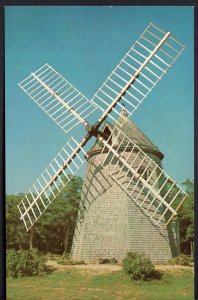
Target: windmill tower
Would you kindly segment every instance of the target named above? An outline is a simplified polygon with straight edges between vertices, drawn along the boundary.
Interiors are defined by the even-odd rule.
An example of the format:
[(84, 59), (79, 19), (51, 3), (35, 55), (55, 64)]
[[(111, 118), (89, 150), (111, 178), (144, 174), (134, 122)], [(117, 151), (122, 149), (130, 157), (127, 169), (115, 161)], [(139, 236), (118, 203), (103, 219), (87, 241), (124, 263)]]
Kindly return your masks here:
[[(97, 140), (88, 153), (88, 161), (81, 199), (80, 207), (73, 239), (72, 252), (72, 258), (82, 260), (89, 262), (98, 263), (99, 259), (113, 259), (122, 260), (129, 251), (143, 252), (155, 263), (165, 263), (169, 259), (179, 254), (178, 240), (178, 236), (174, 237), (173, 227), (170, 225), (164, 230), (158, 228), (139, 208), (126, 193), (124, 189), (119, 184), (112, 180), (107, 171), (101, 168), (97, 161), (97, 156), (100, 155), (102, 149)], [(131, 120), (127, 120), (122, 127), (122, 132), (139, 147), (161, 167), (161, 161), (164, 156), (160, 151), (143, 133)], [(148, 169), (144, 174), (146, 163), (142, 163), (138, 171), (141, 175), (143, 172), (145, 178), (149, 178), (151, 171)], [(106, 123), (103, 129), (104, 133), (109, 136), (114, 127), (111, 123)], [(123, 171), (118, 166), (114, 172), (122, 182), (123, 180)], [(138, 194), (140, 188), (136, 187), (133, 192)], [(136, 154), (135, 152), (130, 160), (134, 162)], [(130, 151), (130, 143), (126, 152), (126, 156)], [(157, 208), (153, 205), (149, 211), (153, 211)], [(131, 183), (130, 189), (134, 188), (135, 183)], [(144, 203), (146, 208), (149, 204), (149, 200)], [(158, 177), (154, 171), (153, 178)], [(119, 122), (124, 120), (121, 116)], [(125, 115), (124, 109), (121, 115)], [(127, 181), (127, 183), (130, 179), (130, 174)], [(137, 160), (136, 165), (140, 164)], [(140, 199), (143, 196), (139, 195)], [(121, 144), (118, 145), (122, 148)]]
[[(188, 196), (161, 168), (160, 161), (163, 156), (160, 152), (128, 118), (137, 110), (153, 89), (174, 63), (185, 47), (173, 37), (171, 33), (164, 31), (151, 22), (95, 94), (91, 100), (88, 99), (52, 67), (46, 63), (18, 84), (28, 96), (66, 133), (78, 125), (85, 126), (87, 134), (79, 141), (72, 137), (67, 142), (33, 185), (18, 205), (20, 217), (28, 231), (41, 216), (61, 191), (76, 174), (84, 163), (88, 161), (86, 180), (84, 184), (72, 252), (73, 257), (81, 257), (88, 261), (106, 257), (115, 257), (120, 260), (127, 251), (134, 249), (143, 251), (154, 260), (165, 261), (177, 252), (174, 242), (172, 232), (169, 228), (172, 221), (177, 215), (177, 211)], [(87, 154), (85, 148), (86, 144), (95, 137), (96, 141), (92, 149)], [(95, 124), (91, 125), (89, 117), (99, 114), (99, 118), (95, 118)]]

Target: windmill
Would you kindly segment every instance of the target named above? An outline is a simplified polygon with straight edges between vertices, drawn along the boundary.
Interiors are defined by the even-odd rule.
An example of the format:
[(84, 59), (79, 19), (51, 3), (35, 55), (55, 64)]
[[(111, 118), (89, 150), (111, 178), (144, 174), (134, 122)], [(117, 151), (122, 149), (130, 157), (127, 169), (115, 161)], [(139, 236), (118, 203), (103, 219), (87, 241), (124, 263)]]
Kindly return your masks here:
[[(96, 160), (92, 162), (111, 187), (115, 183), (120, 187), (135, 206), (160, 232), (166, 231), (174, 217), (177, 216), (177, 211), (188, 196), (171, 177), (166, 174), (152, 156), (126, 135), (123, 129), (130, 116), (135, 112), (182, 52), (185, 47), (173, 37), (170, 32), (166, 32), (151, 22), (95, 94), (91, 100), (88, 99), (52, 67), (46, 64), (32, 73), (18, 84), (22, 89), (66, 134), (80, 123), (85, 126), (87, 133), (80, 142), (71, 137), (33, 185), (18, 205), (19, 212), (27, 231), (29, 230), (61, 191), (89, 158), (89, 154), (84, 149), (85, 145), (92, 139), (96, 139), (95, 145), (100, 148)], [(80, 207), (75, 235), (79, 230), (78, 225), (84, 220), (85, 208), (82, 202)], [(92, 126), (89, 119), (100, 112), (100, 116)]]

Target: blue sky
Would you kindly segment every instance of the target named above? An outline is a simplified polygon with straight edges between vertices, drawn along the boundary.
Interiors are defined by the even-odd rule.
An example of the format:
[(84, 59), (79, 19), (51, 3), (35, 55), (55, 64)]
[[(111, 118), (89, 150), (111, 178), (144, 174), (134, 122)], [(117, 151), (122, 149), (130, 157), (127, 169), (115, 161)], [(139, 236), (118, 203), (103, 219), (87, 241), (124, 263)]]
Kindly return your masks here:
[[(56, 126), (19, 87), (18, 83), (32, 72), (47, 62), (51, 65), (77, 88), (90, 99), (106, 78), (150, 22), (152, 21), (162, 28), (173, 33), (176, 38), (187, 46), (184, 52), (140, 107), (133, 115), (133, 120), (164, 154), (163, 166), (166, 172), (180, 184), (187, 178), (193, 179), (194, 173), (194, 146), (193, 142), (194, 130), (193, 126), (194, 120), (194, 97), (193, 93), (194, 83), (194, 77), (193, 12), (193, 7), (140, 7), (135, 6), (127, 7), (68, 7), (35, 7), (31, 6), (17, 7), (12, 6), (5, 9), (5, 60), (6, 68), (5, 72), (6, 84), (5, 88), (6, 94), (6, 192), (15, 194), (27, 191), (56, 154), (63, 146), (69, 137)], [(84, 133), (83, 129), (78, 127), (71, 134), (78, 139), (82, 139)]]

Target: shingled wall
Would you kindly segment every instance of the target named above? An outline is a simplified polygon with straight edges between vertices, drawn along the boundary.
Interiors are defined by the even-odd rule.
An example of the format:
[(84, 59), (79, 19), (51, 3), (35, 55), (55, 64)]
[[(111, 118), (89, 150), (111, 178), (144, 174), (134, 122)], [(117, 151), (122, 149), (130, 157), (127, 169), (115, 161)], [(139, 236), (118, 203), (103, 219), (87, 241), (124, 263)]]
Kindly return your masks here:
[[(84, 183), (80, 207), (73, 241), (72, 256), (75, 259), (81, 259), (87, 262), (93, 262), (98, 263), (100, 258), (105, 259), (105, 258), (122, 260), (128, 251), (136, 251), (145, 253), (149, 257), (156, 263), (164, 263), (173, 256), (177, 255), (178, 250), (170, 227), (168, 235), (168, 231), (157, 228), (117, 183), (112, 180), (106, 171), (96, 162), (94, 154), (89, 160)], [(157, 163), (161, 163), (158, 157), (152, 157)], [(156, 173), (153, 178), (156, 178)]]
[[(124, 186), (127, 182), (123, 183), (121, 187), (110, 177), (106, 169), (102, 167), (100, 161), (98, 161), (99, 155), (103, 156), (104, 154), (100, 154), (100, 145), (96, 143), (89, 152), (89, 156), (81, 198), (81, 201), (76, 224), (71, 254), (72, 258), (83, 260), (86, 262), (93, 262), (98, 263), (99, 259), (110, 259), (114, 258), (120, 261), (123, 259), (128, 251), (136, 251), (144, 253), (155, 263), (166, 263), (168, 259), (179, 254), (178, 240), (173, 230), (172, 224), (166, 229), (161, 229), (152, 223), (149, 217), (145, 215), (133, 200), (128, 196), (124, 190)], [(127, 120), (122, 129), (125, 134), (136, 143), (161, 167), (161, 160), (164, 156), (159, 150), (140, 130), (132, 121)], [(136, 153), (132, 153), (129, 163), (132, 163), (135, 168), (139, 163), (138, 159), (134, 160)], [(158, 175), (155, 171), (152, 176), (153, 183)], [(106, 160), (109, 169), (114, 168), (114, 165), (108, 163), (108, 158)], [(133, 193), (139, 193), (141, 187), (137, 186)], [(114, 171), (119, 173), (120, 169), (118, 164)], [(121, 181), (124, 174), (121, 172), (119, 176)], [(109, 131), (113, 125), (108, 124)], [(149, 205), (146, 203), (149, 199), (145, 201), (145, 205)], [(151, 206), (151, 210), (156, 208)], [(124, 155), (128, 156), (127, 151)], [(140, 202), (144, 199), (139, 198)], [(146, 159), (143, 165), (147, 163)]]

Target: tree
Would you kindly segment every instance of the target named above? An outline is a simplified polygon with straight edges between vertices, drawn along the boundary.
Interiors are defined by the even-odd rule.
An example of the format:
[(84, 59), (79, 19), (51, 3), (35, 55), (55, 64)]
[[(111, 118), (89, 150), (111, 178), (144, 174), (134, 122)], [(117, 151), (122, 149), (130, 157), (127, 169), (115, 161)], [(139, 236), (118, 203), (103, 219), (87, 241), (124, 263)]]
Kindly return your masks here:
[(80, 196), (82, 187), (82, 178), (74, 176), (68, 183), (43, 215), (39, 222), (35, 223), (35, 228), (37, 232), (34, 236), (34, 243), (40, 251), (60, 253), (66, 252), (70, 252), (75, 224), (77, 214), (80, 200)]
[(21, 249), (29, 249), (36, 248), (43, 252), (51, 252), (58, 253), (69, 252), (71, 248), (73, 233), (80, 199), (80, 195), (82, 187), (82, 178), (74, 176), (68, 183), (42, 216), (32, 227), (27, 233), (23, 223), (20, 220), (20, 216), (17, 205), (24, 196), (23, 194), (15, 195), (6, 195), (6, 214), (7, 248)]
[(17, 195), (6, 195), (6, 246), (8, 249), (13, 248), (17, 250), (22, 249), (28, 249), (29, 241), (29, 235), (26, 231), (24, 227), (23, 222), (20, 221), (20, 214), (18, 210), (17, 206), (21, 200), (24, 196), (25, 195), (21, 193)]
[(190, 253), (193, 258), (194, 254), (194, 182), (189, 179), (186, 179), (184, 183), (182, 184), (186, 192), (189, 196), (189, 197), (183, 204), (178, 212), (180, 226), (181, 250), (186, 254)]

